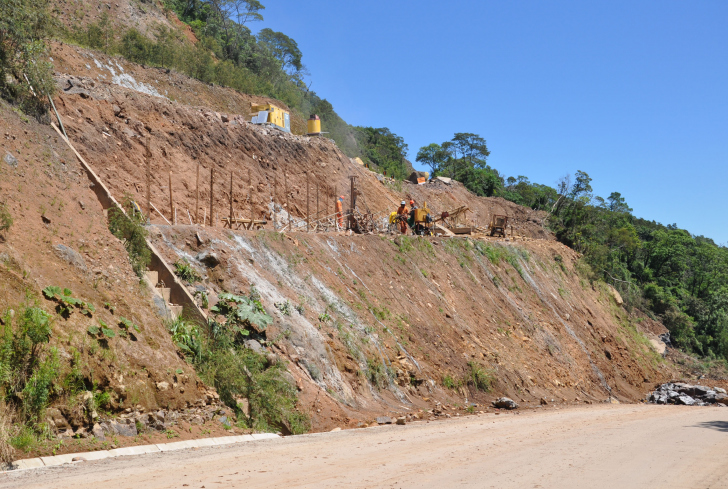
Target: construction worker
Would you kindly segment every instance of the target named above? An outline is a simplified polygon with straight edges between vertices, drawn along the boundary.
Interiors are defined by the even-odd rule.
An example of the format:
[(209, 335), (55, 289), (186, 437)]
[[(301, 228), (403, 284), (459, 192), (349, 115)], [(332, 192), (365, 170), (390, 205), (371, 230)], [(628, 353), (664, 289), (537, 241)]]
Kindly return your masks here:
[(397, 210), (397, 215), (403, 216), (400, 222), (400, 230), (401, 234), (405, 234), (407, 230), (407, 224), (406, 219), (409, 212), (408, 208), (406, 206), (406, 201), (402, 200), (400, 206)]
[(343, 206), (344, 196), (342, 195), (337, 199), (336, 204), (336, 216), (338, 224), (339, 229), (343, 229), (344, 224), (343, 223)]

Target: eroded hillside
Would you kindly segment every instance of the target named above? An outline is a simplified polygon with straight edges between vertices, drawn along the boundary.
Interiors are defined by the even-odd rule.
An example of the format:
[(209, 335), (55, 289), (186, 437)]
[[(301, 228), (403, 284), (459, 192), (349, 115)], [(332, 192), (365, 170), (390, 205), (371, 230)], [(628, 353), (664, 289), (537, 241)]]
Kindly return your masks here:
[[(222, 290), (243, 294), (255, 286), (275, 320), (266, 333), (272, 350), (290, 360), (289, 367), (303, 393), (303, 407), (312, 414), (317, 429), (371, 421), (373, 415), (384, 412), (411, 413), (434, 408), (438, 402), (466, 407), (468, 402), (479, 403), (479, 411), (493, 399), (505, 394), (526, 406), (538, 406), (542, 398), (550, 402), (602, 402), (611, 397), (625, 401), (640, 399), (646, 388), (672, 372), (648, 342), (634, 317), (630, 317), (617, 303), (609, 288), (592, 287), (574, 271), (578, 258), (575, 252), (553, 241), (510, 242), (451, 238), (418, 238), (402, 236), (348, 236), (296, 233), (289, 235), (268, 231), (244, 232), (186, 226), (154, 226), (151, 238), (170, 261), (187, 260), (199, 273), (203, 280), (190, 285), (191, 290), (206, 291), (211, 308)], [(484, 371), (492, 384), (487, 392), (477, 389), (472, 380), (473, 370)], [(209, 267), (211, 253), (219, 264)]]

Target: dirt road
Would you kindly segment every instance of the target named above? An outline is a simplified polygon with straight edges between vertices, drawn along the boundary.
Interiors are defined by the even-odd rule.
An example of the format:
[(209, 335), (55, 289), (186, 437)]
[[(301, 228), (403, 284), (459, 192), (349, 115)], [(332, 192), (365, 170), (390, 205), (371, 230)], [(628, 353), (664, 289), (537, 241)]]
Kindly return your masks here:
[(189, 488), (294, 487), (331, 488), (337, 487), (438, 488), (463, 487), (502, 488), (728, 488), (728, 409), (641, 405), (602, 405), (521, 414), (483, 415), (445, 421), (337, 432), (254, 442), (240, 445), (95, 461), (0, 476), (0, 487), (47, 488)]

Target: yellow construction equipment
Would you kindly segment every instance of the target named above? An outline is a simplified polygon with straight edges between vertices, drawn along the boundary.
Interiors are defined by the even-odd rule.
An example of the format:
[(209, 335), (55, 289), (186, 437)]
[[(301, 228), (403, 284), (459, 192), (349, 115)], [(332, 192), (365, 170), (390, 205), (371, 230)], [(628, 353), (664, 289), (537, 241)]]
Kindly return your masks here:
[(490, 230), (490, 236), (501, 235), (499, 236), (506, 237), (506, 230), (508, 223), (508, 216), (502, 215), (493, 215), (489, 226)]
[(307, 135), (312, 136), (321, 134), (321, 123), (320, 119), (318, 115), (311, 115), (307, 123)]
[(261, 104), (259, 105), (252, 105), (251, 109), (254, 113), (251, 122), (255, 124), (270, 125), (282, 131), (291, 133), (290, 116), (288, 112), (273, 105), (269, 104)]

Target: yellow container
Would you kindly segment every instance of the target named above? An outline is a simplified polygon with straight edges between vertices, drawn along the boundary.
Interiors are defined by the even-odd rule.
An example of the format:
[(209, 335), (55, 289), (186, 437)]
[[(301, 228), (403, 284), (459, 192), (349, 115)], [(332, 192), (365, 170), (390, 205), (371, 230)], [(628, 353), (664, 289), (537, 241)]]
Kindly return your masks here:
[(321, 122), (319, 116), (315, 115), (311, 115), (310, 119), (307, 122), (307, 131), (309, 135), (316, 135), (321, 133)]

